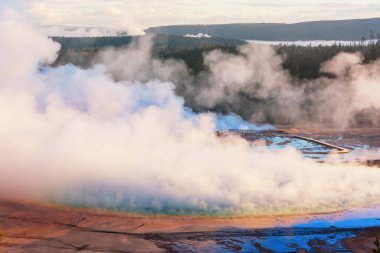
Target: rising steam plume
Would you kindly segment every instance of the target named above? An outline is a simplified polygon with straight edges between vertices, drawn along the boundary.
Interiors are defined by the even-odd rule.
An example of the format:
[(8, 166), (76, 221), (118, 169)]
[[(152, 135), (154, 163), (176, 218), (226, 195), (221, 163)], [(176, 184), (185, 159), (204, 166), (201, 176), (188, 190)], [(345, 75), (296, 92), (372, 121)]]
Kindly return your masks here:
[(177, 94), (184, 97), (187, 105), (202, 110), (212, 110), (237, 113), (247, 120), (257, 123), (317, 125), (327, 127), (344, 128), (362, 126), (380, 126), (380, 60), (368, 64), (363, 64), (363, 57), (359, 54), (341, 53), (322, 65), (321, 72), (325, 73), (323, 77), (313, 80), (301, 80), (291, 76), (289, 72), (282, 67), (283, 59), (271, 46), (256, 44), (241, 46), (237, 54), (227, 53), (219, 50), (215, 50), (204, 55), (204, 63), (207, 69), (196, 76), (190, 75), (184, 62), (171, 60), (163, 61), (152, 59), (150, 40), (148, 36), (138, 44), (133, 44), (130, 48), (140, 49), (136, 51), (124, 50), (108, 50), (101, 52), (95, 63), (101, 63), (106, 65), (107, 69), (116, 80), (137, 80), (144, 81), (154, 78), (171, 82), (175, 84)]
[[(55, 59), (60, 46), (37, 32), (21, 14), (9, 9), (2, 9), (0, 19), (0, 193), (0, 197), (58, 201), (76, 205), (109, 208), (120, 210), (171, 213), (218, 213), (263, 215), (318, 211), (332, 211), (352, 206), (380, 202), (380, 171), (372, 168), (335, 163), (319, 164), (303, 158), (301, 154), (291, 148), (281, 151), (257, 150), (238, 137), (219, 139), (214, 133), (217, 126), (251, 128), (255, 126), (240, 121), (234, 116), (225, 117), (211, 113), (195, 113), (184, 105), (184, 99), (175, 94), (175, 85), (168, 79), (187, 77), (186, 67), (181, 63), (172, 61), (164, 62), (151, 59), (148, 40), (133, 45), (117, 58), (103, 55), (102, 63), (89, 70), (80, 69), (70, 65), (57, 68), (43, 67)], [(229, 95), (244, 89), (251, 79), (264, 81), (264, 87), (249, 86), (250, 92), (262, 97), (273, 96), (273, 92), (282, 96), (275, 107), (305, 91), (294, 90), (289, 84), (288, 76), (279, 66), (279, 60), (270, 48), (254, 46), (242, 48), (241, 55), (234, 56), (215, 51), (205, 57), (212, 74), (204, 79), (211, 84), (209, 88), (198, 94), (195, 99), (205, 104), (216, 103), (221, 100), (234, 100)], [(344, 68), (335, 69), (337, 75), (349, 81), (352, 86), (367, 77), (378, 76), (374, 71), (377, 65), (363, 66), (358, 62), (359, 56), (342, 55), (335, 59)], [(364, 103), (378, 103), (364, 89), (354, 99)], [(237, 68), (229, 71), (240, 73), (233, 77), (225, 75), (225, 71), (231, 63)], [(275, 59), (258, 66), (257, 54), (263, 59), (269, 55)], [(124, 76), (116, 81), (111, 75), (112, 71)], [(331, 63), (325, 65), (326, 70), (337, 64)], [(240, 85), (226, 88), (229, 82)], [(302, 109), (295, 99), (294, 108)], [(115, 64), (120, 61), (125, 63), (122, 67)]]

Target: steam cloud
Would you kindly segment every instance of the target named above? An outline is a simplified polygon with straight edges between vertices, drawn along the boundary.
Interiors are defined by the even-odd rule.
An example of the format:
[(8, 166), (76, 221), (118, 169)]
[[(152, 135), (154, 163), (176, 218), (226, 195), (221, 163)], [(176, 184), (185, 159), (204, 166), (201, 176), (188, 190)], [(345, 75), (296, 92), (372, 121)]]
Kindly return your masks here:
[[(321, 71), (332, 74), (334, 78), (323, 77), (316, 80), (306, 81), (292, 78), (289, 73), (281, 67), (282, 61), (273, 48), (266, 46), (253, 44), (240, 49), (239, 55), (233, 55), (217, 51), (212, 52), (205, 57), (205, 64), (210, 67), (210, 72), (205, 81), (208, 87), (200, 90), (197, 102), (206, 106), (214, 106), (220, 103), (226, 103), (236, 107), (241, 107), (239, 94), (245, 94), (253, 101), (249, 106), (251, 110), (250, 118), (256, 122), (263, 122), (272, 121), (279, 124), (303, 124), (314, 123), (343, 128), (350, 126), (365, 125), (380, 125), (379, 117), (380, 113), (380, 60), (366, 65), (362, 64), (362, 56), (358, 54), (341, 53), (323, 65)], [(254, 109), (257, 103), (259, 110)]]
[[(73, 204), (138, 211), (180, 213), (184, 212), (199, 213), (270, 214), (335, 210), (351, 206), (378, 202), (380, 198), (380, 171), (366, 167), (337, 164), (319, 164), (303, 158), (301, 154), (292, 149), (280, 151), (257, 150), (242, 139), (235, 137), (220, 139), (215, 136), (214, 131), (220, 123), (225, 125), (232, 121), (234, 127), (251, 128), (255, 127), (232, 116), (226, 117), (209, 113), (196, 114), (184, 104), (184, 99), (175, 95), (175, 85), (167, 79), (188, 77), (186, 67), (181, 63), (171, 61), (163, 62), (151, 59), (148, 41), (135, 44), (117, 58), (112, 58), (113, 52), (107, 52), (102, 59), (105, 63), (88, 70), (83, 70), (70, 65), (57, 68), (42, 67), (44, 63), (53, 61), (60, 46), (34, 30), (17, 12), (3, 9), (0, 19), (0, 119), (0, 197), (47, 199)], [(216, 103), (221, 100), (232, 98), (228, 95), (245, 88), (251, 78), (264, 81), (264, 87), (250, 87), (252, 93), (265, 98), (275, 92), (284, 96), (274, 106), (284, 105), (297, 94), (288, 84), (288, 75), (279, 68), (279, 60), (268, 47), (244, 47), (241, 56), (232, 56), (216, 51), (205, 57), (213, 75), (209, 77), (214, 85), (196, 96), (203, 103)], [(344, 55), (334, 59), (345, 66), (335, 73), (346, 78), (355, 89), (355, 84), (373, 72), (377, 65), (365, 67), (358, 63), (360, 57)], [(367, 105), (376, 102), (361, 96), (372, 96), (363, 90), (355, 99)], [(250, 57), (253, 49), (254, 55), (275, 57), (273, 61), (258, 64), (258, 59)], [(232, 63), (238, 75), (231, 77), (222, 72)], [(116, 81), (110, 75), (111, 70), (123, 77)], [(229, 80), (238, 86), (232, 87), (226, 86)], [(326, 71), (336, 64), (332, 63), (325, 65)], [(123, 67), (115, 63), (125, 62)], [(252, 73), (251, 66), (257, 66)]]
[(200, 33), (196, 34), (185, 34), (184, 37), (197, 38), (211, 38), (211, 36), (209, 34), (205, 33)]
[[(134, 80), (145, 81), (155, 78), (175, 83), (176, 93), (184, 97), (187, 105), (201, 110), (218, 108), (226, 112), (231, 112), (239, 114), (245, 119), (257, 123), (317, 125), (341, 128), (361, 126), (380, 126), (380, 60), (364, 65), (361, 54), (341, 53), (322, 65), (321, 72), (328, 73), (330, 77), (324, 77), (314, 80), (300, 80), (291, 76), (289, 72), (282, 67), (283, 59), (276, 53), (274, 48), (267, 45), (249, 44), (240, 48), (238, 54), (233, 54), (215, 50), (204, 55), (204, 62), (208, 70), (202, 72), (195, 77), (189, 74), (185, 62), (170, 60), (164, 62), (151, 58), (149, 41), (146, 37), (140, 45), (133, 44), (135, 51), (109, 50), (100, 53), (100, 57), (95, 62), (104, 64), (111, 75), (117, 80)], [(135, 61), (130, 61), (131, 54), (141, 54), (140, 57), (132, 57)]]

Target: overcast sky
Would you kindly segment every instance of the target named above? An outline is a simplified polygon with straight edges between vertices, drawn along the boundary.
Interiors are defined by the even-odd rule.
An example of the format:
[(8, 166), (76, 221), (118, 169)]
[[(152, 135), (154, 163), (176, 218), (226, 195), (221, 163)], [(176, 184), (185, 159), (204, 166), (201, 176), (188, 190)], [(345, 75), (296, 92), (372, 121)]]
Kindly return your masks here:
[(23, 0), (28, 3), (24, 8), (37, 16), (41, 24), (48, 25), (102, 26), (110, 26), (137, 25), (143, 28), (154, 26), (173, 24), (235, 23), (242, 22), (276, 22), (289, 23), (314, 20), (325, 20), (380, 17), (380, 0), (253, 0), (192, 0), (188, 1), (182, 0)]

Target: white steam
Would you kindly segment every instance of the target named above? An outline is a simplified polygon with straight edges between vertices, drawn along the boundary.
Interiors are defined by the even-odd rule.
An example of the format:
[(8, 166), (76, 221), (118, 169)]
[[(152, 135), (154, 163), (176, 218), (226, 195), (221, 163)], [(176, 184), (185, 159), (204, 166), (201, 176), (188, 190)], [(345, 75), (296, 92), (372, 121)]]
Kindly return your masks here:
[[(256, 44), (250, 44), (242, 47), (237, 55), (216, 51), (211, 52), (205, 56), (205, 64), (209, 67), (210, 71), (203, 80), (205, 88), (200, 89), (196, 95), (198, 104), (210, 107), (220, 104), (228, 104), (243, 111), (247, 108), (245, 115), (250, 114), (250, 120), (267, 122), (269, 120), (278, 124), (308, 124), (312, 123), (344, 128), (346, 127), (366, 124), (379, 126), (380, 104), (380, 59), (369, 64), (363, 64), (363, 57), (359, 54), (341, 53), (328, 62), (323, 64), (321, 71), (336, 76), (332, 78), (321, 77), (315, 80), (299, 80), (291, 76), (282, 66), (282, 59), (272, 47)], [(253, 101), (243, 105), (241, 94), (244, 94)]]
[(181, 95), (185, 98), (186, 104), (196, 108), (207, 109), (224, 108), (224, 111), (236, 113), (253, 122), (283, 124), (321, 125), (327, 127), (343, 128), (361, 126), (380, 126), (380, 59), (365, 65), (361, 54), (341, 53), (322, 65), (321, 72), (325, 73), (323, 77), (313, 80), (301, 80), (291, 76), (289, 72), (282, 67), (283, 59), (278, 55), (273, 47), (257, 44), (249, 44), (240, 48), (237, 54), (228, 53), (218, 50), (212, 51), (204, 55), (204, 63), (208, 68), (196, 76), (190, 75), (186, 65), (180, 61), (170, 60), (162, 61), (151, 58), (151, 41), (148, 36), (144, 41), (133, 45), (134, 50), (109, 50), (102, 52), (96, 62), (104, 64), (109, 72), (115, 80), (138, 80), (144, 82), (153, 79), (157, 79), (172, 82), (176, 87), (176, 93)]
[(112, 27), (121, 29), (127, 31), (127, 34), (131, 36), (138, 36), (145, 35), (145, 33), (142, 27), (130, 16), (120, 11), (116, 16), (116, 22), (115, 22), (111, 25)]
[(211, 36), (209, 34), (205, 33), (200, 33), (196, 34), (185, 34), (184, 37), (195, 38), (211, 38)]
[[(257, 151), (242, 139), (235, 137), (220, 139), (215, 136), (214, 131), (221, 116), (209, 113), (195, 114), (184, 106), (184, 100), (174, 94), (174, 84), (147, 76), (152, 71), (164, 76), (172, 71), (165, 62), (156, 62), (149, 58), (144, 44), (131, 46), (125, 53), (130, 64), (120, 68), (130, 80), (115, 82), (101, 64), (90, 70), (82, 70), (69, 65), (54, 69), (41, 67), (41, 62), (53, 61), (59, 46), (36, 32), (16, 15), (2, 12), (0, 19), (0, 65), (1, 69), (0, 102), (0, 196), (5, 197), (48, 199), (74, 204), (138, 211), (179, 213), (184, 212), (204, 213), (269, 214), (335, 210), (355, 205), (380, 202), (380, 171), (366, 167), (335, 164), (319, 164), (303, 158), (301, 154), (291, 149), (280, 151)], [(265, 63), (256, 75), (271, 85), (271, 89), (263, 88), (258, 91), (261, 96), (267, 96), (272, 89), (284, 90), (277, 81), (287, 77), (281, 71), (270, 79), (260, 76), (260, 71), (271, 71), (274, 63)], [(214, 78), (224, 79), (212, 57), (220, 59), (220, 64), (232, 61), (236, 64), (251, 64), (249, 56), (234, 59), (221, 53), (215, 53), (207, 59), (213, 67)], [(244, 87), (244, 81), (250, 77), (243, 71), (237, 83)], [(218, 89), (213, 99), (221, 99)], [(230, 118), (221, 120), (227, 125)], [(359, 71), (362, 65), (353, 67)]]
[(119, 50), (109, 49), (102, 52), (96, 62), (103, 64), (107, 67), (107, 71), (111, 73), (114, 79), (119, 80), (130, 80), (144, 82), (155, 79), (167, 81), (186, 79), (190, 79), (185, 63), (173, 60), (162, 61), (152, 58), (151, 52), (152, 46), (152, 37), (148, 34), (137, 41), (133, 41), (127, 50)]

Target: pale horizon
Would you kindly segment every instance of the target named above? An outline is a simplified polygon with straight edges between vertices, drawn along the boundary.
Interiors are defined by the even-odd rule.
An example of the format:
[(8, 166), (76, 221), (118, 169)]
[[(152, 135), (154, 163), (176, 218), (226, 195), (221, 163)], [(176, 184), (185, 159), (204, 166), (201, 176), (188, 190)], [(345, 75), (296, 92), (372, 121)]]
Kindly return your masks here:
[[(174, 26), (199, 25), (205, 25), (205, 26), (210, 25), (214, 25), (235, 24), (289, 24), (306, 23), (310, 22), (331, 21), (336, 21), (357, 20), (363, 20), (376, 19), (380, 19), (380, 15), (375, 17), (365, 17), (361, 18), (343, 19), (328, 19), (312, 20), (308, 20), (297, 22), (243, 22), (223, 23), (188, 23), (190, 24), (180, 23), (173, 24), (159, 25), (162, 26)], [(71, 25), (51, 24), (41, 24), (41, 26), (58, 26), (72, 28), (80, 27), (83, 28), (107, 28), (107, 26), (83, 26)], [(147, 29), (155, 27), (160, 27), (158, 26), (149, 26), (151, 27), (146, 27), (143, 29)]]
[(107, 27), (122, 28), (126, 26), (144, 29), (151, 27), (170, 25), (205, 24), (250, 23), (294, 23), (325, 20), (336, 20), (363, 19), (380, 17), (380, 5), (379, 1), (367, 0), (360, 1), (354, 0), (319, 0), (307, 1), (293, 0), (285, 1), (239, 0), (207, 1), (195, 0), (191, 2), (170, 0), (163, 2), (155, 0), (106, 0), (27, 0), (25, 1), (13, 1), (34, 16), (41, 25), (56, 25), (90, 27)]

